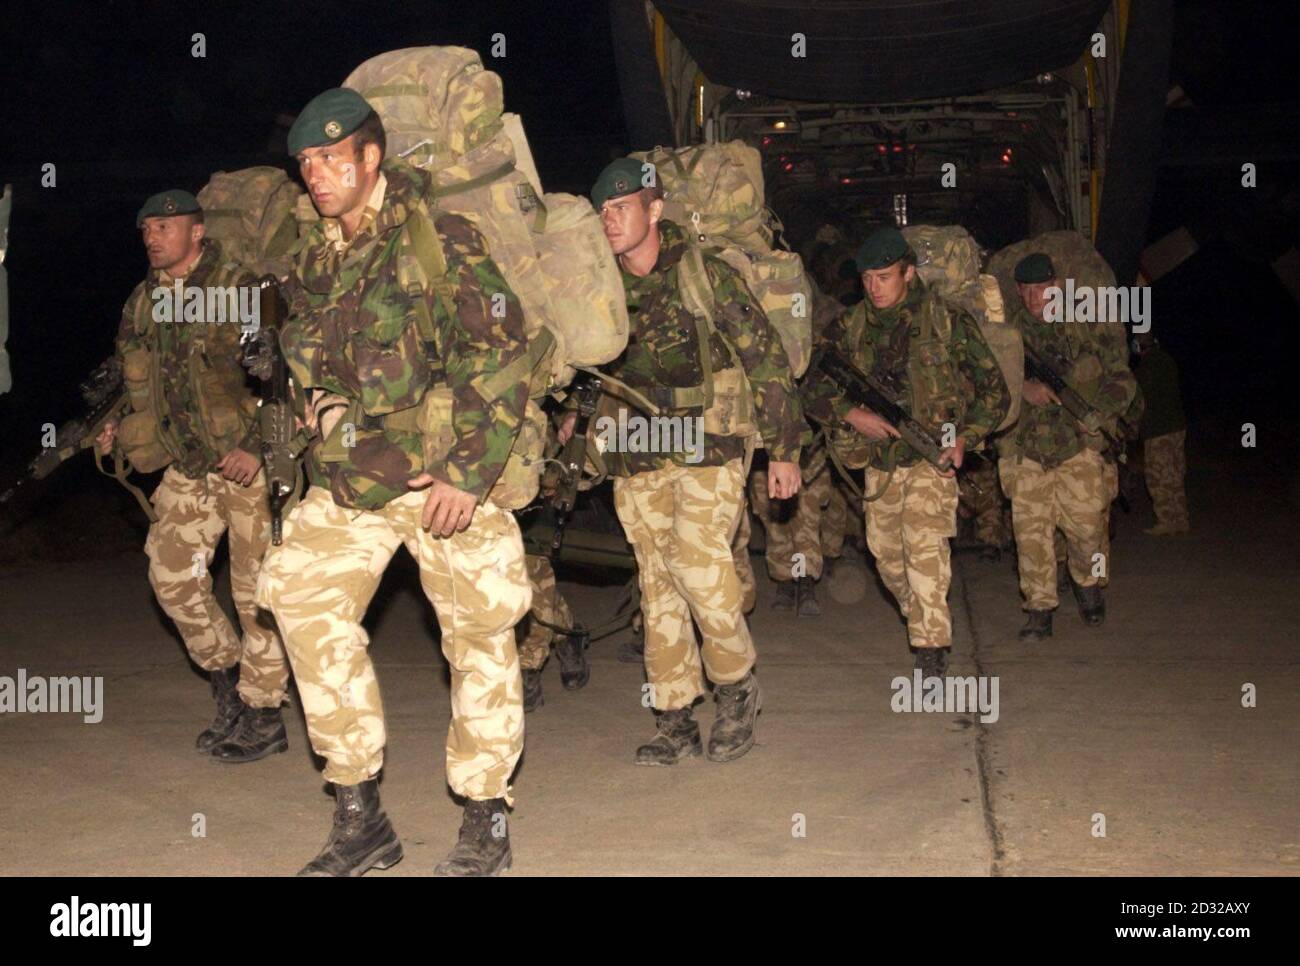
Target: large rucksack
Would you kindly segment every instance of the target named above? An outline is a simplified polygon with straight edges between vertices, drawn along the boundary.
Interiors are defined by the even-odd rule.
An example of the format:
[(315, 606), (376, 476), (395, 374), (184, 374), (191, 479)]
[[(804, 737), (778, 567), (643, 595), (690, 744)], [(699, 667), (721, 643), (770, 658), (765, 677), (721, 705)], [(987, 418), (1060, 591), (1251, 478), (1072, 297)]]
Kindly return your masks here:
[[(1018, 306), (1020, 301), (1014, 275), (1015, 265), (1028, 254), (1040, 252), (1049, 256), (1057, 273), (1059, 283), (1064, 287), (1071, 278), (1076, 290), (1086, 287), (1095, 289), (1115, 286), (1115, 273), (1085, 236), (1077, 231), (1067, 229), (1046, 232), (1010, 245), (990, 257), (986, 270), (997, 277), (1008, 306)], [(1102, 332), (1107, 334), (1122, 346), (1128, 336), (1123, 322), (1103, 319)]]
[(1008, 388), (1010, 403), (1007, 414), (995, 431), (1006, 429), (1016, 421), (1019, 413), (1024, 373), (1023, 343), (1018, 329), (1011, 323), (997, 279), (992, 274), (980, 274), (980, 249), (972, 236), (961, 226), (919, 226), (904, 227), (901, 232), (917, 257), (917, 271), (923, 281), (941, 296), (971, 314), (995, 357)]
[(357, 67), (343, 83), (367, 99), (384, 123), (388, 152), (432, 174), (435, 209), (465, 216), (486, 237), (492, 257), (522, 305), (530, 347), (535, 348), (544, 329), (555, 344), (538, 363), (533, 384), (533, 397), (566, 385), (574, 375), (573, 365), (595, 366), (615, 359), (627, 345), (628, 323), (621, 275), (597, 217), (586, 198), (542, 191), (518, 117), (504, 113), (501, 77), (484, 69), (476, 51), (451, 46), (408, 48), (377, 55)]
[(665, 193), (664, 217), (679, 224), (695, 243), (719, 256), (743, 277), (779, 334), (796, 377), (804, 374), (811, 356), (812, 286), (797, 253), (773, 247), (774, 227), (780, 223), (765, 203), (761, 158), (757, 150), (739, 140), (726, 143), (695, 145), (679, 149), (660, 147), (631, 156), (654, 166)]
[(205, 236), (220, 241), (225, 256), (259, 275), (270, 273), (282, 279), (291, 267), (293, 248), (299, 236), (300, 225), (294, 213), (299, 197), (306, 197), (300, 186), (277, 167), (258, 166), (229, 172), (216, 171), (197, 197), (204, 214)]

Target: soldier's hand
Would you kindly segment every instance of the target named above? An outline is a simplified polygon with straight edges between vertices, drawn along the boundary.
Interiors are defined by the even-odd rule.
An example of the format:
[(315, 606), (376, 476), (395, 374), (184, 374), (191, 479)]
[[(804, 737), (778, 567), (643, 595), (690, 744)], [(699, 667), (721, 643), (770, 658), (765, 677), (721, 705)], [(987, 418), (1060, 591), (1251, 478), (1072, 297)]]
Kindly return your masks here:
[(566, 413), (560, 422), (557, 432), (557, 438), (561, 446), (566, 445), (569, 440), (573, 435), (578, 414), (574, 410)]
[(98, 451), (101, 456), (108, 456), (112, 451), (119, 425), (118, 420), (109, 420), (105, 424), (96, 438), (96, 442), (98, 446)]
[(964, 438), (958, 438), (954, 446), (944, 449), (940, 454), (940, 463), (947, 459), (951, 464), (951, 469), (945, 472), (940, 470), (940, 475), (945, 478), (952, 478), (963, 463), (966, 442)]
[(261, 465), (261, 458), (239, 448), (234, 448), (222, 458), (217, 465), (217, 469), (225, 479), (237, 482), (241, 485), (247, 487), (253, 482)]
[(1060, 400), (1052, 389), (1046, 384), (1034, 379), (1026, 379), (1023, 384), (1022, 395), (1024, 400), (1032, 405), (1042, 407), (1053, 403), (1060, 406)]
[(857, 431), (873, 441), (881, 441), (891, 438), (899, 438), (900, 434), (898, 430), (882, 417), (870, 410), (863, 407), (855, 407), (845, 416), (845, 421)]
[(794, 462), (782, 461), (770, 461), (768, 468), (768, 490), (770, 499), (787, 499), (796, 495), (800, 488), (802, 480), (798, 465)]
[(447, 537), (468, 527), (478, 503), (473, 495), (434, 478), (431, 474), (425, 472), (406, 483), (413, 490), (432, 485), (422, 513), (421, 522), (423, 528), (436, 535)]

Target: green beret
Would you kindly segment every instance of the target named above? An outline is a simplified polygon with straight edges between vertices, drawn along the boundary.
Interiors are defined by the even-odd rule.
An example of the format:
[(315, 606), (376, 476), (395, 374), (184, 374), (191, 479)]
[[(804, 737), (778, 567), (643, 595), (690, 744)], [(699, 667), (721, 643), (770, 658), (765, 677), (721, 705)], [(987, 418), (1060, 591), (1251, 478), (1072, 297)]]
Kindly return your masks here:
[(295, 155), (307, 148), (322, 146), (336, 142), (352, 134), (363, 122), (373, 110), (370, 104), (356, 91), (346, 88), (332, 88), (316, 96), (300, 112), (289, 131), (287, 141), (289, 155)]
[(903, 235), (898, 229), (891, 227), (883, 227), (872, 233), (863, 243), (856, 254), (856, 266), (859, 274), (871, 269), (880, 269), (895, 264), (908, 253), (909, 247)]
[[(651, 164), (648, 171), (644, 166), (650, 164), (633, 158), (620, 158), (609, 164), (599, 175), (591, 191), (591, 199), (595, 208), (598, 212), (606, 200), (640, 191), (644, 187), (653, 187), (657, 182), (657, 174)], [(643, 178), (646, 173), (650, 174), (650, 185), (643, 184)]]
[(142, 227), (143, 220), (148, 217), (166, 217), (199, 213), (202, 209), (194, 195), (184, 190), (174, 189), (154, 194), (146, 200), (137, 215), (137, 228)]
[(1043, 253), (1032, 253), (1018, 262), (1014, 271), (1014, 276), (1017, 283), (1028, 284), (1042, 283), (1056, 278), (1056, 271), (1048, 255)]

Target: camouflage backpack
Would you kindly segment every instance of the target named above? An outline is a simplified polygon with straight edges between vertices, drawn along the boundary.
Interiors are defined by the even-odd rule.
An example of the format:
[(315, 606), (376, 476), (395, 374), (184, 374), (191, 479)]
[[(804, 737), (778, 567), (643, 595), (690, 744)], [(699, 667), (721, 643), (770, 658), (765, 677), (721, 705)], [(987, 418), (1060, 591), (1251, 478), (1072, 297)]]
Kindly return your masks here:
[[(1016, 264), (1028, 254), (1039, 252), (1049, 255), (1057, 272), (1059, 282), (1064, 287), (1071, 278), (1076, 289), (1084, 287), (1110, 287), (1116, 285), (1114, 272), (1085, 236), (1075, 230), (1057, 230), (1043, 233), (1010, 245), (990, 257), (986, 270), (997, 278), (1008, 306), (1018, 306), (1020, 302), (1014, 272)], [(1127, 338), (1123, 324), (1107, 325), (1101, 330), (1110, 334), (1121, 343)]]
[(476, 51), (451, 46), (410, 48), (377, 55), (356, 68), (343, 83), (365, 97), (384, 121), (388, 152), (432, 174), (434, 208), (466, 216), (485, 237), (502, 274), (522, 303), (535, 368), (534, 397), (568, 384), (574, 375), (573, 365), (595, 366), (615, 359), (627, 345), (628, 323), (620, 273), (596, 214), (585, 199), (558, 193), (542, 193), (519, 118), (504, 113), (501, 77), (484, 69)]
[[(531, 501), (538, 491), (547, 425), (537, 401), (572, 381), (575, 365), (593, 366), (612, 361), (625, 349), (629, 332), (621, 275), (598, 218), (587, 199), (542, 191), (520, 119), (504, 113), (501, 77), (484, 69), (476, 51), (458, 47), (420, 47), (387, 52), (367, 60), (350, 74), (343, 85), (360, 92), (384, 122), (388, 153), (426, 171), (432, 176), (430, 208), (464, 216), (484, 235), (495, 263), (522, 305), (530, 352), (520, 363), (525, 372), (505, 371), (497, 377), (503, 385), (530, 373), (530, 401), (507, 465), (490, 496), (496, 505), (516, 510)], [(429, 425), (450, 417), (450, 400), (440, 389), (430, 393)]]
[(653, 151), (633, 153), (632, 157), (654, 165), (665, 192), (664, 217), (679, 224), (700, 246), (709, 249), (741, 274), (779, 334), (796, 377), (803, 375), (811, 357), (812, 286), (798, 254), (772, 246), (777, 218), (765, 205), (761, 160), (757, 150), (739, 140), (722, 144), (695, 145), (680, 149), (657, 147)]
[(196, 197), (204, 211), (206, 236), (220, 241), (226, 257), (242, 265), (258, 275), (269, 273), (284, 279), (291, 266), (291, 251), (299, 236), (299, 223), (294, 213), (299, 197), (306, 197), (301, 188), (280, 169), (267, 166), (258, 166), (230, 172), (217, 171)]
[(1019, 412), (1024, 371), (1023, 343), (1015, 325), (1010, 322), (998, 281), (991, 274), (980, 274), (980, 247), (962, 226), (910, 226), (902, 229), (904, 237), (917, 256), (917, 271), (923, 281), (941, 296), (971, 314), (977, 323), (996, 360), (1007, 385), (1011, 401), (1007, 414), (995, 431), (1002, 431), (1016, 422)]

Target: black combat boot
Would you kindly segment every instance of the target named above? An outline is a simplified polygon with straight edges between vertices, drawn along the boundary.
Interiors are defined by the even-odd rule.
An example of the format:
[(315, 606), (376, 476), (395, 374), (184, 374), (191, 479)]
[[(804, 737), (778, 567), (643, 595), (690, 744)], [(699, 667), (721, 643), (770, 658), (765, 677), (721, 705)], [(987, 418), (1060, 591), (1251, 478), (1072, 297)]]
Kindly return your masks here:
[(657, 713), (657, 734), (650, 742), (638, 748), (635, 755), (635, 763), (641, 765), (665, 766), (674, 764), (684, 758), (697, 757), (703, 753), (699, 724), (692, 718), (692, 709), (688, 708)]
[(779, 611), (794, 611), (797, 604), (797, 586), (794, 580), (778, 582), (775, 596), (770, 605), (772, 610)]
[(331, 833), (321, 853), (299, 872), (298, 876), (359, 877), (372, 868), (386, 869), (403, 859), (403, 850), (390, 822), (380, 805), (377, 779), (371, 779), (356, 785), (334, 785), (336, 804)]
[(798, 617), (821, 617), (822, 611), (816, 595), (816, 581), (808, 576), (800, 577), (797, 583), (797, 601), (796, 612)]
[(1053, 611), (1049, 610), (1028, 610), (1026, 623), (1018, 633), (1018, 639), (1023, 642), (1032, 643), (1040, 642), (1052, 636)]
[(1079, 607), (1080, 616), (1087, 626), (1099, 626), (1105, 620), (1105, 606), (1100, 583), (1087, 587), (1074, 585), (1074, 594)]
[(440, 876), (463, 877), (482, 877), (495, 876), (510, 869), (512, 858), (505, 800), (500, 798), (483, 801), (467, 801), (457, 844), (445, 859), (435, 867), (434, 874)]
[(199, 735), (196, 741), (196, 749), (201, 753), (208, 754), (216, 746), (229, 738), (235, 731), (245, 707), (237, 692), (237, 686), (239, 675), (239, 664), (229, 668), (209, 672), (212, 691), (217, 703), (217, 712), (212, 724)]
[(542, 690), (541, 670), (523, 669), (522, 673), (523, 683), (523, 705), (525, 713), (530, 713), (545, 705)]
[(761, 708), (761, 693), (755, 676), (752, 671), (736, 684), (716, 686), (715, 691), (716, 716), (710, 735), (706, 754), (710, 761), (725, 762), (737, 759), (747, 753), (754, 744), (754, 728), (757, 716)]
[(559, 663), (562, 686), (567, 690), (579, 690), (589, 682), (590, 671), (585, 652), (590, 642), (590, 636), (581, 624), (575, 623), (571, 633), (560, 636), (554, 647), (555, 657)]
[(211, 755), (214, 760), (230, 763), (252, 762), (288, 750), (287, 736), (280, 708), (254, 708), (245, 706), (241, 715), (239, 724), (231, 736), (212, 750)]
[(915, 652), (915, 669), (921, 670), (923, 678), (945, 676), (949, 665), (950, 647), (916, 647)]

